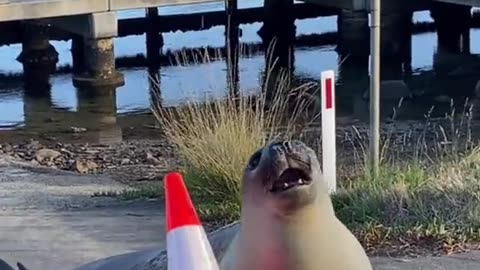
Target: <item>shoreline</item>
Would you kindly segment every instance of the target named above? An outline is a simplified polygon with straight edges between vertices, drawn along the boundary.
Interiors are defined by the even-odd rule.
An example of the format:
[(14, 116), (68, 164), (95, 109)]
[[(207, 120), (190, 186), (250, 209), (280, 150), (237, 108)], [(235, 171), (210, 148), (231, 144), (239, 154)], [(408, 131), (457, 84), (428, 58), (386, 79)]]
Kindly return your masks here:
[[(0, 131), (0, 153), (36, 165), (84, 174), (105, 175), (112, 177), (119, 182), (133, 186), (154, 181), (161, 181), (166, 172), (179, 169), (182, 163), (181, 158), (175, 151), (175, 147), (170, 144), (164, 136), (161, 129), (155, 125), (155, 118), (150, 115), (141, 115), (131, 121), (119, 123), (119, 127), (122, 131), (120, 142), (108, 143), (95, 143), (89, 140), (99, 131), (87, 130), (80, 132), (75, 132), (67, 128), (63, 131), (22, 130)], [(451, 130), (451, 120), (444, 118), (436, 118), (428, 120), (406, 120), (381, 123), (381, 136), (383, 140), (389, 140), (389, 147), (393, 147), (395, 151), (407, 154), (412, 151), (412, 144), (417, 143), (420, 137), (428, 144), (448, 144), (455, 140), (459, 141), (468, 139), (472, 145), (480, 140), (480, 120), (456, 119), (460, 124)], [(339, 177), (351, 175), (352, 166), (360, 166), (361, 152), (369, 149), (356, 149), (367, 146), (369, 129), (368, 123), (343, 117), (337, 120), (337, 166), (340, 170)], [(297, 138), (309, 144), (321, 155), (321, 127), (320, 123), (315, 122), (301, 132), (301, 136)], [(457, 132), (460, 138), (451, 138), (451, 134)], [(444, 133), (439, 135), (439, 126)]]

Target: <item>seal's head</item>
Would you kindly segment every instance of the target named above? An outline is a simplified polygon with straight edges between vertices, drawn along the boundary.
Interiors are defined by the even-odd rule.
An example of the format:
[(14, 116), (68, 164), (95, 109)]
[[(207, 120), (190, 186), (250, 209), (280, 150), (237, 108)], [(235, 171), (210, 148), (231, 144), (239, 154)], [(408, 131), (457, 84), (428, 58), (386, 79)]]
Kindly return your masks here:
[(276, 213), (283, 214), (287, 214), (302, 208), (314, 202), (317, 196), (318, 190), (318, 186), (322, 180), (322, 175), (320, 165), (316, 155), (314, 151), (303, 143), (299, 141), (283, 141), (272, 143), (263, 148), (256, 151), (251, 157), (245, 169), (242, 188), (243, 192), (243, 204), (257, 207), (273, 207)]

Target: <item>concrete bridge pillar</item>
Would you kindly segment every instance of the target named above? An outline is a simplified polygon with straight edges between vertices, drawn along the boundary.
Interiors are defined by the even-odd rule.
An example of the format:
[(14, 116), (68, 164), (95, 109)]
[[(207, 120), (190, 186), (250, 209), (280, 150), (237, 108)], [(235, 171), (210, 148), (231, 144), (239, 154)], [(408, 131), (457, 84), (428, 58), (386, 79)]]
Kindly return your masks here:
[(270, 95), (280, 87), (289, 88), (294, 70), (294, 43), (296, 36), (295, 17), (291, 11), (294, 4), (293, 0), (264, 0), (265, 14), (264, 24), (258, 33), (262, 39), (265, 53), (265, 71), (263, 75), (264, 79), (264, 83), (263, 88), (268, 98), (273, 97)]
[[(48, 81), (51, 74), (55, 72), (58, 59), (58, 53), (49, 41), (47, 26), (36, 24), (24, 24), (22, 36), (23, 38), (22, 47), (22, 51), (16, 59), (23, 65), (24, 76), (26, 84), (26, 88), (33, 91), (39, 91), (43, 88), (50, 88)], [(33, 88), (29, 88), (31, 83), (32, 83)]]
[(339, 39), (337, 47), (337, 52), (344, 57), (353, 58), (357, 57), (362, 58), (369, 55), (370, 42), (369, 37), (370, 37), (367, 11), (341, 10), (337, 20), (337, 27), (339, 35)]
[(237, 97), (239, 94), (239, 69), (238, 67), (240, 55), (240, 39), (241, 33), (238, 20), (238, 0), (226, 0), (226, 23), (225, 40), (227, 51), (226, 64), (227, 62), (227, 81), (228, 85), (229, 93), (232, 97)]
[(294, 7), (294, 0), (264, 0), (264, 20), (261, 29), (257, 32), (264, 42), (269, 43), (271, 39), (272, 39), (279, 34), (283, 34), (282, 33), (281, 29), (286, 26), (287, 28), (283, 30), (290, 30), (290, 28), (295, 27), (294, 24), (295, 17), (292, 11)]
[(382, 80), (400, 79), (403, 72), (410, 70), (411, 63), (412, 43), (411, 37), (413, 22), (413, 11), (407, 8), (405, 9), (398, 9), (387, 6), (381, 11), (381, 27), (382, 31), (381, 36), (381, 53), (383, 61), (382, 62), (381, 73)]
[(85, 63), (84, 58), (85, 54), (84, 53), (84, 41), (83, 37), (75, 34), (71, 41), (71, 48), (72, 64), (73, 74), (75, 75), (80, 74), (83, 72)]
[(441, 49), (457, 53), (470, 53), (470, 26), (472, 17), (471, 14), (471, 6), (466, 6), (440, 2), (433, 2), (430, 13), (433, 20), (434, 19), (437, 30), (438, 46)]
[(97, 88), (103, 86), (110, 86), (117, 87), (124, 84), (124, 76), (116, 70), (115, 64), (114, 47), (114, 38), (118, 33), (116, 16), (115, 12), (105, 12), (101, 13), (64, 17), (66, 18), (54, 18), (49, 22), (54, 26), (73, 33), (77, 35), (72, 41), (72, 54), (75, 74), (73, 80), (74, 86), (82, 88), (89, 87)]
[(83, 71), (75, 75), (73, 79), (73, 83), (75, 87), (90, 87), (113, 86), (120, 86), (124, 84), (124, 76), (116, 70), (115, 64), (114, 47), (114, 42), (113, 38), (95, 38), (97, 39), (87, 38), (83, 40), (84, 42), (84, 62)]

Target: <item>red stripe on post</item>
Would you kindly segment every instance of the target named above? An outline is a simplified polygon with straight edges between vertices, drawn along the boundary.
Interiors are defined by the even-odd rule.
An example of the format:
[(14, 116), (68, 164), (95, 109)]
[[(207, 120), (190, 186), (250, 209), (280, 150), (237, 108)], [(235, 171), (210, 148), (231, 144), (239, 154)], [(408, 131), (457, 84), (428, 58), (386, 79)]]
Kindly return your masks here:
[(326, 85), (326, 90), (325, 88), (326, 94), (326, 109), (330, 109), (333, 108), (333, 83), (332, 78), (327, 78), (325, 83)]
[(183, 226), (192, 225), (200, 225), (200, 221), (192, 202), (188, 191), (184, 182), (183, 177), (179, 172), (173, 172), (166, 175), (164, 180), (165, 182), (166, 221), (166, 225), (167, 233), (172, 230)]

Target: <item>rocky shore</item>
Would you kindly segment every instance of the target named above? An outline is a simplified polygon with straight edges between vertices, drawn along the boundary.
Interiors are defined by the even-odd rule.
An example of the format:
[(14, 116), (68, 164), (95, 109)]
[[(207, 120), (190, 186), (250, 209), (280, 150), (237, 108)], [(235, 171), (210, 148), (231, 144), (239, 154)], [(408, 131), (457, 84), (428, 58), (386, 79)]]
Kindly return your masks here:
[(34, 139), (30, 139), (22, 142), (0, 144), (0, 154), (6, 155), (38, 165), (86, 174), (106, 174), (118, 181), (131, 185), (147, 181), (153, 181), (161, 179), (165, 171), (178, 168), (179, 160), (174, 153), (173, 147), (163, 139), (150, 140), (146, 139), (138, 140), (128, 140), (117, 144), (105, 145), (100, 145), (84, 143), (49, 142), (40, 142)]
[[(161, 181), (166, 172), (177, 169), (181, 164), (181, 160), (174, 148), (166, 139), (159, 128), (134, 127), (130, 124), (122, 127), (123, 135), (120, 143), (104, 144), (97, 144), (79, 140), (87, 133), (64, 134), (43, 132), (24, 132), (20, 130), (8, 135), (4, 134), (0, 137), (0, 155), (5, 155), (37, 165), (85, 174), (103, 174), (121, 183), (133, 186), (154, 181)], [(415, 148), (420, 136), (424, 136), (424, 140), (428, 143), (440, 143), (448, 145), (452, 139), (450, 134), (439, 134), (439, 126), (445, 126), (445, 132), (449, 133), (449, 122), (444, 119), (436, 119), (427, 124), (420, 121), (404, 121), (386, 124), (382, 124), (382, 139), (389, 137), (390, 143), (389, 147), (395, 148), (397, 153), (407, 153)], [(340, 170), (345, 169), (341, 174), (350, 174), (352, 165), (359, 162), (368, 143), (368, 126), (363, 122), (339, 119), (337, 130), (337, 154), (338, 166)], [(320, 125), (314, 125), (305, 130), (300, 139), (310, 144), (321, 153)], [(476, 141), (480, 138), (480, 123), (474, 121), (467, 126), (471, 131), (469, 140)], [(465, 135), (465, 127), (457, 126), (458, 130)]]

